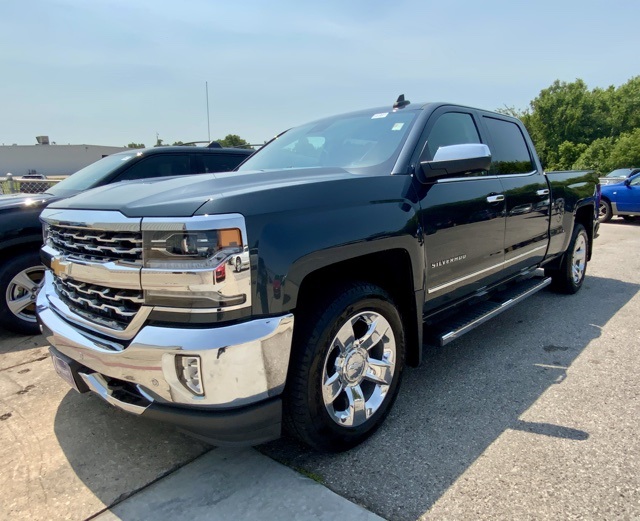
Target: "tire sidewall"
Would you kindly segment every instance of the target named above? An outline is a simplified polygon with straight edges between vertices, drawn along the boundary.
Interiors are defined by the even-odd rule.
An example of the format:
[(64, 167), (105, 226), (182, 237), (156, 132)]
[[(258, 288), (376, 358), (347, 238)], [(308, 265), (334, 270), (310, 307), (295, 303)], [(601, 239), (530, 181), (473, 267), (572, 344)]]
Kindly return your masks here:
[[(589, 250), (588, 236), (583, 226), (578, 224), (574, 232), (574, 235), (569, 246), (569, 254), (567, 258), (567, 262), (565, 267), (568, 286), (571, 293), (576, 293), (581, 287), (586, 276), (586, 267)], [(579, 236), (583, 236), (585, 243), (585, 268), (583, 271), (580, 281), (576, 283), (573, 278), (572, 273), (572, 269), (575, 251), (575, 246)]]
[(612, 216), (612, 207), (610, 203), (610, 202), (603, 198), (600, 202), (601, 207), (607, 208), (605, 214), (601, 217), (599, 217), (599, 222), (602, 223), (608, 222), (611, 220)]
[[(349, 448), (357, 444), (376, 430), (380, 425), (388, 413), (395, 399), (401, 379), (404, 364), (405, 342), (401, 318), (395, 306), (380, 295), (372, 295), (365, 298), (351, 303), (344, 308), (335, 319), (330, 320), (326, 317), (335, 310), (328, 309), (323, 318), (325, 323), (330, 322), (324, 328), (315, 347), (313, 359), (308, 375), (307, 400), (311, 420), (320, 436), (338, 441), (343, 448)], [(330, 343), (347, 320), (364, 311), (371, 311), (381, 314), (390, 324), (395, 338), (396, 346), (396, 358), (393, 379), (385, 399), (377, 411), (364, 423), (356, 427), (341, 427), (330, 416), (324, 404), (322, 393), (322, 381), (324, 365), (330, 347)]]

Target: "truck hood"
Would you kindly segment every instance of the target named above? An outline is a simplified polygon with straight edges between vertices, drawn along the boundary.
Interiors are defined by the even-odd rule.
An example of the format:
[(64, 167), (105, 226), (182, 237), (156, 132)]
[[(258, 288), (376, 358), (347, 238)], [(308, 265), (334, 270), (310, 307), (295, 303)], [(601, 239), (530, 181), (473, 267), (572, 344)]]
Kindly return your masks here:
[(31, 208), (44, 207), (54, 199), (54, 196), (47, 194), (16, 194), (0, 195), (0, 211), (4, 211), (22, 208)]
[(116, 183), (93, 189), (50, 205), (50, 208), (59, 208), (93, 210), (116, 210), (129, 217), (191, 217), (204, 204), (233, 196), (262, 192), (280, 188), (331, 181), (351, 179), (363, 176), (338, 168), (304, 168), (273, 171), (264, 171), (230, 172), (147, 180)]

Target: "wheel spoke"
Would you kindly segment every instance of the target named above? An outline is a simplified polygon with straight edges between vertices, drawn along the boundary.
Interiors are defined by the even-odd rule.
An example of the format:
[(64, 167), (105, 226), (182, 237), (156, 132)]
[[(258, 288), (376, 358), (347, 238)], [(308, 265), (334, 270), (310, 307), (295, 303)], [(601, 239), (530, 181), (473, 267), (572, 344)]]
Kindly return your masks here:
[(336, 371), (332, 376), (327, 378), (324, 383), (322, 387), (323, 398), (326, 405), (332, 404), (338, 396), (343, 390), (343, 386), (338, 374)]
[(365, 422), (367, 418), (366, 409), (366, 405), (362, 390), (359, 385), (351, 387), (347, 387), (345, 390), (349, 404), (347, 409), (341, 419), (342, 424), (348, 426), (356, 426)]
[(22, 288), (28, 292), (36, 292), (40, 285), (29, 277), (24, 271), (19, 273), (13, 278), (11, 282), (16, 285)]
[(352, 348), (355, 338), (352, 322), (348, 322), (339, 330), (335, 338), (334, 342), (334, 346), (337, 346), (340, 350), (341, 354)]
[(378, 384), (386, 385), (390, 385), (392, 381), (394, 365), (386, 361), (369, 358), (368, 363), (368, 368), (364, 377), (365, 379)]
[(31, 298), (31, 295), (27, 293), (27, 294), (19, 298), (10, 300), (7, 301), (7, 305), (13, 314), (18, 315), (26, 308), (34, 302)]
[(386, 334), (390, 326), (386, 320), (383, 317), (379, 316), (375, 320), (370, 323), (367, 331), (360, 340), (360, 346), (368, 351), (378, 343)]

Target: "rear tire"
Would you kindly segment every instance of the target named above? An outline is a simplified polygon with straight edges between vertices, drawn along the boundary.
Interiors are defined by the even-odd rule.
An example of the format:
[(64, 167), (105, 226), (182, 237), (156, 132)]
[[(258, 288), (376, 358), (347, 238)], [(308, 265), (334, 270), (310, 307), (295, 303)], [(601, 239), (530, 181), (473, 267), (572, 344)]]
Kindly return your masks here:
[(600, 223), (605, 223), (610, 221), (613, 215), (611, 204), (606, 199), (601, 199), (599, 207), (599, 215), (598, 219)]
[(405, 361), (405, 340), (401, 316), (389, 295), (380, 287), (366, 283), (353, 283), (348, 286), (332, 293), (297, 322), (298, 329), (294, 331), (294, 343), (287, 386), (284, 397), (285, 426), (289, 432), (317, 450), (334, 452), (346, 450), (360, 443), (375, 432), (384, 420), (397, 396)]
[(588, 237), (585, 229), (583, 225), (576, 223), (569, 246), (559, 269), (555, 270), (545, 269), (545, 275), (552, 277), (552, 288), (559, 292), (569, 294), (574, 294), (578, 292), (582, 286), (586, 273), (588, 254)]
[(41, 263), (39, 252), (23, 252), (0, 266), (0, 289), (1, 293), (0, 306), (0, 326), (17, 333), (29, 335), (39, 334), (40, 330), (36, 319), (35, 308), (35, 299), (43, 281), (45, 268)]

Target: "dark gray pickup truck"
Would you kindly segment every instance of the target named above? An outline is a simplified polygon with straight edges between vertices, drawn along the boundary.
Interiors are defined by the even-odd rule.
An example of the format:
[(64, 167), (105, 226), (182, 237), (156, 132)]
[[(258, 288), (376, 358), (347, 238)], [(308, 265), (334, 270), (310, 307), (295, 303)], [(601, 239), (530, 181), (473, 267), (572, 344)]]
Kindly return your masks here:
[[(233, 172), (106, 186), (50, 205), (43, 213), (45, 241), (41, 257), (49, 269), (37, 302), (37, 313), (58, 373), (80, 392), (92, 391), (122, 410), (167, 422), (219, 444), (255, 444), (279, 437), (283, 427), (318, 450), (344, 450), (366, 439), (383, 422), (397, 394), (404, 366), (420, 364), (423, 344), (444, 345), (548, 285), (572, 294), (582, 287), (597, 225), (598, 178), (587, 172), (544, 173), (527, 132), (518, 120), (496, 113), (443, 103), (411, 104), (401, 97), (394, 105), (337, 116), (296, 127), (278, 136)], [(249, 256), (245, 264), (228, 264), (242, 253)]]

